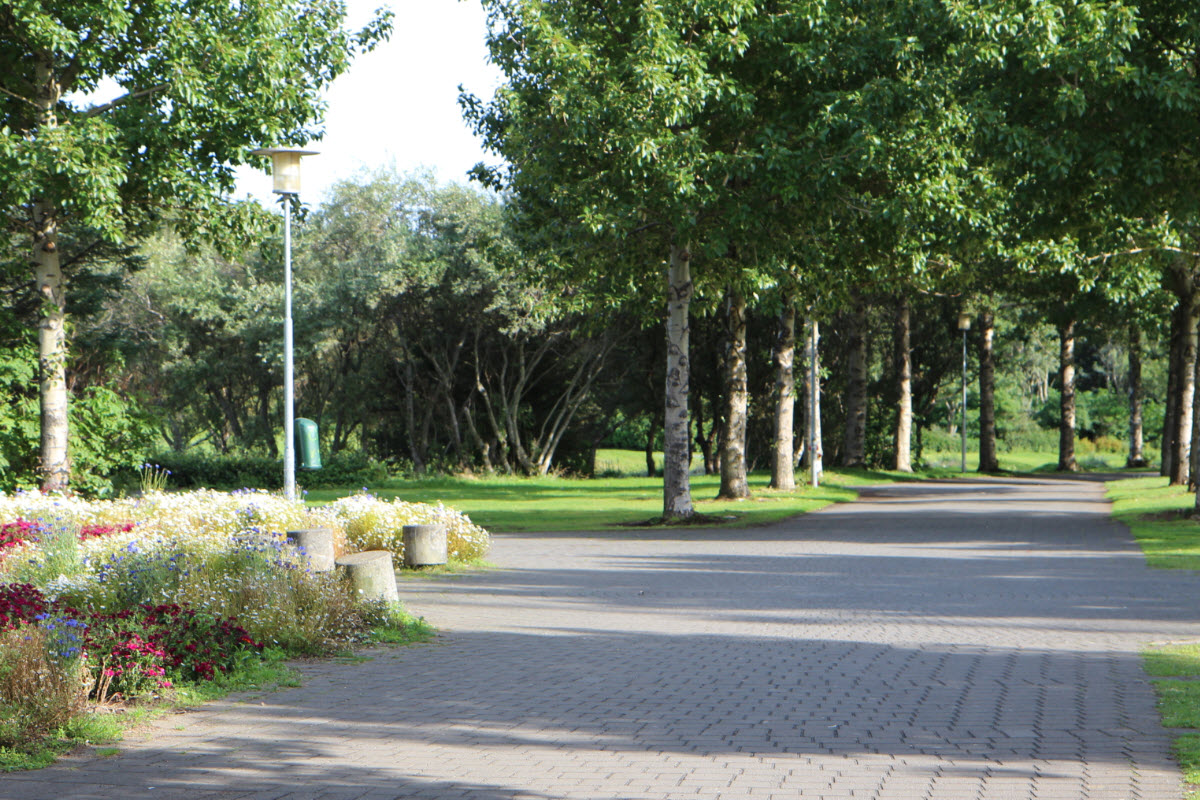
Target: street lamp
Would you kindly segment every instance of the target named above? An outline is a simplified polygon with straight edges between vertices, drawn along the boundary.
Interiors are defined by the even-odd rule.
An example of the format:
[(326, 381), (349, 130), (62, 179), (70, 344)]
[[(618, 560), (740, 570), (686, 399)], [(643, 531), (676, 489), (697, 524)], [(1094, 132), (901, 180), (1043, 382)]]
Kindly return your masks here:
[(272, 160), (273, 192), (280, 195), (284, 213), (284, 265), (285, 269), (284, 328), (284, 430), (285, 437), (284, 458), (284, 488), (287, 499), (294, 500), (296, 496), (295, 476), (294, 387), (291, 258), (291, 202), (300, 192), (300, 161), (303, 156), (317, 155), (317, 152), (292, 148), (264, 148), (252, 151), (254, 155), (270, 156)]
[(961, 422), (961, 472), (966, 473), (967, 431), (967, 332), (970, 328), (971, 322), (970, 314), (963, 310), (958, 317), (958, 328), (962, 333), (962, 399)]

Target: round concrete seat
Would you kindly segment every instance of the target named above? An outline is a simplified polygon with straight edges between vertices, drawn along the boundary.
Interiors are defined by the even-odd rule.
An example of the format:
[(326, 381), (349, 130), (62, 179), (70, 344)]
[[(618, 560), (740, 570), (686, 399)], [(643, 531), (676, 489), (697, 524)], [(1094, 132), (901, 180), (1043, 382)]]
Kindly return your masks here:
[(387, 602), (399, 602), (391, 552), (379, 550), (350, 554), (336, 560), (336, 565), (347, 572), (353, 588), (360, 597), (369, 600), (381, 600)]
[(415, 567), (446, 564), (448, 559), (448, 547), (445, 526), (440, 524), (420, 524), (416, 525), (405, 525), (402, 529), (404, 552), (404, 564), (408, 567)]
[(325, 572), (334, 570), (335, 554), (333, 540), (333, 531), (328, 528), (312, 528), (290, 531), (286, 533), (287, 538), (290, 543), (303, 549), (310, 569), (314, 571)]

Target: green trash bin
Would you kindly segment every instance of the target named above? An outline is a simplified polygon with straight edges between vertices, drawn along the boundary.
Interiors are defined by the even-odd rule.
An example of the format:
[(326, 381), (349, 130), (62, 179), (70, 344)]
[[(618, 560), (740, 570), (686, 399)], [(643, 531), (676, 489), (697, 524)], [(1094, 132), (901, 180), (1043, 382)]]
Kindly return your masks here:
[(320, 455), (318, 426), (313, 420), (298, 417), (295, 421), (295, 433), (297, 456), (297, 468), (303, 470), (318, 470), (322, 468)]

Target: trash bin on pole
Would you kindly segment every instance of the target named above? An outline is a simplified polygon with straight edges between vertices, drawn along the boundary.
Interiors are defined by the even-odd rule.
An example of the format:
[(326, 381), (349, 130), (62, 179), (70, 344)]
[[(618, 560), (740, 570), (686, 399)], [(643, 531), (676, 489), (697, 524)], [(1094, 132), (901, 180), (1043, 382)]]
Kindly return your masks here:
[(319, 434), (317, 424), (312, 420), (298, 417), (295, 421), (295, 435), (297, 447), (297, 468), (304, 470), (318, 470), (322, 468), (319, 445)]

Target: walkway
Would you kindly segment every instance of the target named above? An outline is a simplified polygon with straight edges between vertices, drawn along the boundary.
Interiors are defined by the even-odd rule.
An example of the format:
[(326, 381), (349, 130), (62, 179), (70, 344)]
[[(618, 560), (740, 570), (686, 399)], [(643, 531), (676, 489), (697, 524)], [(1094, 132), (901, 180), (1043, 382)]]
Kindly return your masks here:
[(376, 652), (365, 664), (309, 664), (303, 689), (233, 699), (156, 723), (147, 737), (131, 737), (118, 757), (71, 759), (40, 773), (0, 776), (0, 799), (130, 800), (134, 798), (383, 800), (418, 798), (481, 800), (795, 798), (1118, 800), (1179, 800), (1181, 782), (1137, 655), (1144, 642), (1200, 637), (1199, 575), (1148, 570), (1126, 530), (1107, 520), (1101, 485), (1086, 482), (991, 480), (892, 486), (867, 491), (863, 500), (760, 530), (500, 535), (491, 558), (503, 569), (468, 577), (403, 583), (406, 602), (446, 632), (435, 644)]

